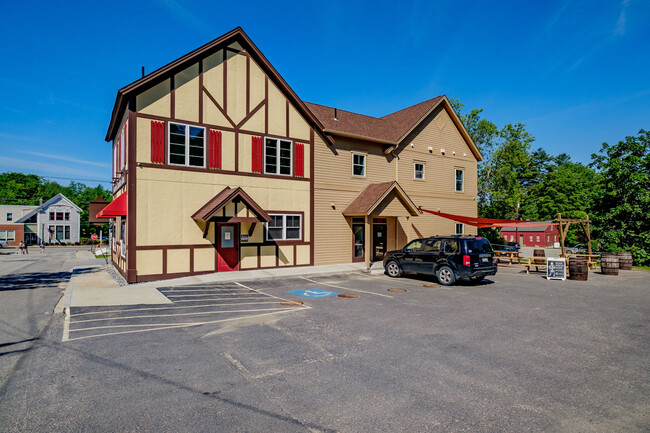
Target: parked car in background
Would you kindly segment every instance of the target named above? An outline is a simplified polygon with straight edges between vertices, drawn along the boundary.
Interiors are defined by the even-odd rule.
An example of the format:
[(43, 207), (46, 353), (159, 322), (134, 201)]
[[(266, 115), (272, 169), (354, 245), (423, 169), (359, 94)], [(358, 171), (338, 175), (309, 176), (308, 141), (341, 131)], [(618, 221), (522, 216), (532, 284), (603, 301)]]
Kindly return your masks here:
[(447, 286), (452, 284), (459, 279), (469, 279), (475, 281), (481, 281), (486, 275), (495, 275), (497, 271), (497, 265), (494, 259), (494, 252), (490, 243), (486, 238), (480, 237), (453, 235), (455, 236), (437, 236), (413, 240), (402, 249), (388, 252), (385, 256), (383, 262), (386, 273), (392, 277), (397, 277), (406, 272), (435, 275), (440, 283)]
[(8, 247), (8, 245), (7, 241), (4, 240), (0, 240), (0, 248), (4, 248)]
[(585, 254), (587, 253), (587, 249), (585, 245), (581, 244), (577, 244), (574, 246), (566, 249), (566, 253), (569, 254)]

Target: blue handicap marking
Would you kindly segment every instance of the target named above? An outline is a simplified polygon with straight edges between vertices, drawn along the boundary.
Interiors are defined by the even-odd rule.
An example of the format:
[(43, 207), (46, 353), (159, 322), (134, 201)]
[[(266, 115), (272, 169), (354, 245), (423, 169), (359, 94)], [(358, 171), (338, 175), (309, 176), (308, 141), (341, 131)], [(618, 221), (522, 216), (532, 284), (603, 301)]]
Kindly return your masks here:
[(339, 293), (320, 289), (315, 288), (311, 289), (298, 290), (288, 291), (288, 293), (296, 294), (296, 295), (308, 298), (322, 298), (339, 295)]

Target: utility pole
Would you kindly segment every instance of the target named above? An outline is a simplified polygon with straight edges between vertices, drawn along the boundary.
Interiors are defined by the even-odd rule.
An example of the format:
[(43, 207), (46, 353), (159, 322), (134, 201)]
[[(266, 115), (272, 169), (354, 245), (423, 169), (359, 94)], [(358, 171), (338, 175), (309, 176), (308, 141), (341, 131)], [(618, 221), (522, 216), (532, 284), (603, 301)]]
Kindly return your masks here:
[[(518, 220), (519, 218), (519, 212), (520, 202), (518, 202), (516, 208), (516, 216), (515, 220)], [(515, 241), (519, 243), (518, 226), (516, 223), (515, 227), (516, 233), (516, 237)], [(520, 247), (521, 249), (521, 245), (520, 243)]]

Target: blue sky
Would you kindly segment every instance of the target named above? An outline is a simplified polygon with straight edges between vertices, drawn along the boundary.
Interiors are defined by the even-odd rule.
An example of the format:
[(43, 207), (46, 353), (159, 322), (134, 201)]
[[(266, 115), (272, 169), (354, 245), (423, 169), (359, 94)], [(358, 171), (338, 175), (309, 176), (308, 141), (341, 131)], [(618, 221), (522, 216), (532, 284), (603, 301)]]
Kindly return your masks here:
[(411, 1), (365, 1), (284, 2), (171, 0), (117, 1), (105, 2), (10, 2), (3, 7), (0, 82), (4, 89), (0, 102), (0, 171), (35, 173), (66, 184), (72, 179), (95, 185), (110, 178), (111, 147), (104, 140), (117, 89), (139, 79), (142, 65), (150, 72), (240, 25), (303, 100), (379, 117), (441, 94), (461, 100), (466, 109), (484, 108), (483, 116), (499, 125), (522, 122), (536, 139), (533, 147), (542, 147), (552, 154), (568, 152), (575, 161), (587, 163), (603, 142), (613, 143), (650, 126), (650, 2), (643, 0), (605, 1)]

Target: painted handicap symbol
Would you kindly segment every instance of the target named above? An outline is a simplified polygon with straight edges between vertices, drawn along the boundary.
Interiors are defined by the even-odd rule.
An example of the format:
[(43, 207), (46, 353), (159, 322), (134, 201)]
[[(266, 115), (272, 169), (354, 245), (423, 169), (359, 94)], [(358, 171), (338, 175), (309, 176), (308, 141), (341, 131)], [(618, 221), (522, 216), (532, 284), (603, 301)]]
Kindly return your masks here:
[(315, 288), (311, 289), (298, 290), (288, 291), (288, 293), (296, 294), (296, 295), (308, 298), (316, 299), (321, 298), (329, 297), (338, 295), (340, 293), (320, 289)]

